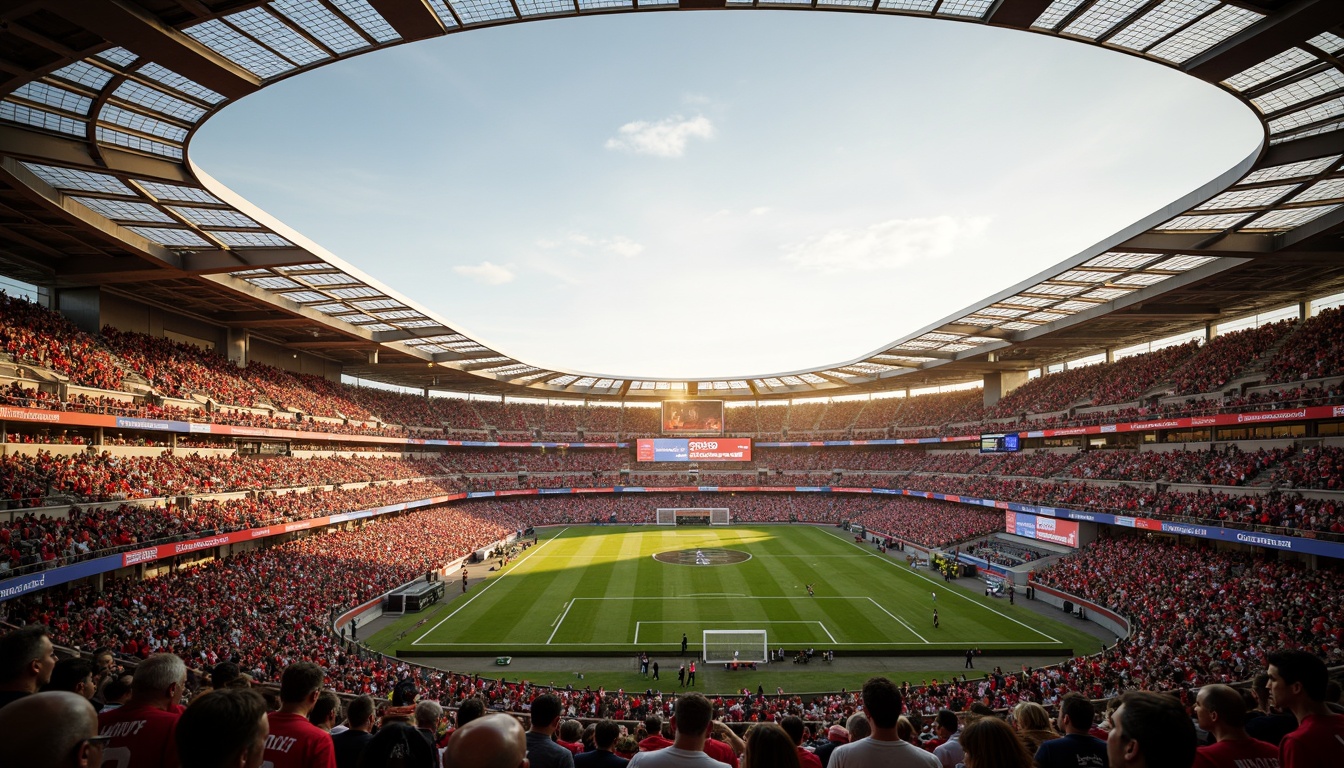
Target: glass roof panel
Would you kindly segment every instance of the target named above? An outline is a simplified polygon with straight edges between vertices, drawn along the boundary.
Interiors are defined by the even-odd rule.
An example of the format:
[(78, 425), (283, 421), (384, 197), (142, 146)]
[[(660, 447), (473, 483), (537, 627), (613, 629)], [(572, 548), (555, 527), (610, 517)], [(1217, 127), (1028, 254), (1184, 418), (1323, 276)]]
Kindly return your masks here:
[(1344, 179), (1337, 178), (1324, 180), (1313, 185), (1301, 193), (1293, 197), (1292, 202), (1297, 203), (1338, 198), (1344, 196)]
[(1087, 289), (1081, 286), (1069, 285), (1058, 285), (1046, 283), (1042, 283), (1028, 289), (1028, 292), (1048, 295), (1069, 296)]
[(918, 337), (919, 340), (934, 341), (954, 341), (961, 338), (961, 334), (954, 334), (935, 332), (930, 332)]
[(311, 285), (333, 285), (357, 283), (361, 282), (344, 273), (338, 272), (334, 273), (306, 274), (302, 276), (303, 281)]
[(944, 0), (937, 10), (937, 15), (944, 15), (968, 18), (983, 18), (994, 0)]
[(1252, 103), (1263, 113), (1275, 112), (1301, 102), (1344, 89), (1344, 73), (1332, 68), (1283, 86), (1251, 99)]
[(1093, 258), (1083, 264), (1082, 267), (1104, 267), (1129, 269), (1139, 267), (1160, 257), (1160, 254), (1117, 252), (1109, 252)]
[(380, 43), (386, 43), (402, 39), (392, 27), (366, 0), (334, 0), (337, 7), (351, 20)]
[(1023, 310), (1018, 310), (995, 307), (988, 307), (977, 311), (981, 314), (992, 317), (997, 317), (1012, 318), (1019, 317), (1027, 313)]
[(312, 307), (310, 308), (325, 314), (334, 314), (349, 311), (349, 308), (340, 303), (331, 303)]
[(148, 139), (100, 126), (96, 130), (96, 140), (102, 143), (111, 144), (174, 159), (182, 159), (182, 147)]
[(166, 246), (189, 246), (212, 247), (209, 243), (193, 231), (184, 229), (137, 227), (127, 227), (132, 231), (150, 241)]
[(1019, 321), (1005, 322), (1001, 327), (1010, 330), (1030, 330), (1038, 327), (1037, 324)]
[(767, 387), (774, 388), (780, 388), (784, 386), (783, 382), (778, 378), (770, 377), (762, 380), (758, 380), (758, 386), (762, 381)]
[(1098, 305), (1089, 302), (1070, 300), (1071, 301), (1062, 302), (1053, 308), (1063, 311), (1074, 312), (1086, 311)]
[(329, 48), (341, 54), (368, 47), (370, 43), (350, 26), (320, 3), (297, 0), (273, 0), (269, 6), (290, 19)]
[(1072, 35), (1090, 39), (1094, 39), (1109, 31), (1145, 4), (1144, 0), (1097, 0), (1062, 30), (1061, 34)]
[(779, 378), (786, 386), (799, 386), (804, 383), (802, 379), (796, 376), (783, 376)]
[(1309, 40), (1308, 43), (1329, 53), (1338, 53), (1344, 50), (1344, 38), (1329, 32), (1325, 32)]
[(378, 332), (398, 330), (393, 326), (381, 323), (373, 323), (360, 326), (362, 329)]
[(993, 318), (974, 315), (969, 315), (959, 319), (958, 322), (968, 324), (983, 326), (998, 326), (1003, 320)]
[(872, 2), (865, 0), (818, 0), (817, 4), (819, 8), (823, 6), (846, 7), (871, 8)]
[(1117, 278), (1114, 282), (1117, 285), (1128, 285), (1149, 286), (1170, 279), (1171, 275), (1159, 274), (1136, 273)]
[(0, 120), (27, 125), (47, 130), (80, 137), (86, 136), (85, 122), (13, 102), (7, 99), (0, 103)]
[(430, 6), (446, 28), (453, 28), (458, 26), (457, 22), (449, 9), (445, 0), (428, 0)]
[(171, 206), (172, 210), (195, 224), (208, 226), (261, 228), (260, 224), (249, 217), (235, 211), (229, 210), (194, 208), (178, 206)]
[(156, 63), (151, 61), (144, 64), (135, 71), (137, 75), (146, 77), (182, 93), (212, 104), (216, 104), (224, 100), (224, 96), (202, 85)]
[(1214, 210), (1230, 208), (1242, 208), (1266, 206), (1282, 197), (1295, 189), (1296, 185), (1289, 184), (1270, 187), (1243, 189), (1233, 189), (1218, 195), (1199, 206), (1196, 210)]
[(124, 48), (120, 47), (112, 47), (95, 55), (123, 69), (137, 60), (137, 56)]
[(210, 231), (210, 235), (227, 245), (237, 247), (284, 247), (292, 245), (288, 240), (277, 234), (265, 232)]
[(95, 198), (74, 197), (73, 199), (93, 211), (109, 219), (149, 222), (176, 223), (170, 216), (150, 204), (136, 202)]
[(1179, 216), (1154, 228), (1158, 230), (1221, 230), (1236, 226), (1250, 215), (1245, 213), (1198, 216)]
[(510, 19), (516, 18), (511, 5), (507, 0), (453, 0), (452, 5), (465, 25), (495, 20)]
[(113, 77), (113, 73), (92, 64), (87, 61), (78, 61), (52, 72), (52, 76), (82, 85), (96, 91), (100, 91), (107, 82)]
[(324, 295), (310, 291), (293, 291), (284, 294), (284, 298), (293, 302), (302, 304), (307, 303), (322, 302), (328, 300)]
[(1083, 295), (1083, 298), (1095, 299), (1105, 301), (1110, 301), (1128, 294), (1132, 292), (1131, 290), (1107, 287), (1108, 288), (1099, 288), (1091, 291)]
[[(352, 306), (365, 311), (374, 310), (384, 310), (405, 308), (401, 302), (391, 299), (377, 299), (379, 300), (353, 302)], [(332, 293), (337, 293), (337, 291), (332, 291)]]
[[(923, 350), (934, 349), (940, 346), (940, 343), (928, 341), (911, 340), (902, 343), (896, 347), (896, 349), (911, 350)], [(1018, 314), (1022, 314), (1020, 311)]]
[(640, 0), (640, 7), (647, 7), (664, 6), (673, 5), (678, 5), (679, 0)]
[(176, 125), (119, 107), (111, 103), (106, 103), (99, 112), (98, 119), (133, 130), (154, 135), (174, 143), (181, 143), (187, 138), (188, 130)]
[(1309, 128), (1296, 131), (1290, 135), (1284, 134), (1272, 136), (1269, 144), (1274, 145), (1293, 140), (1316, 135), (1333, 132), (1339, 130), (1344, 130), (1344, 120), (1336, 120), (1332, 122), (1321, 124)]
[(1246, 176), (1240, 183), (1247, 184), (1291, 178), (1300, 178), (1312, 176), (1324, 170), (1334, 164), (1341, 156), (1335, 156), (1291, 163), (1260, 169)]
[(600, 10), (618, 8), (633, 8), (633, 0), (580, 0), (579, 4), (580, 10)]
[(1225, 5), (1149, 50), (1148, 54), (1176, 63), (1181, 63), (1224, 41), (1263, 18), (1264, 14), (1229, 5)]
[(330, 291), (331, 295), (341, 299), (364, 298), (379, 296), (380, 292), (371, 288), (361, 286), (361, 287), (344, 288), (334, 289)]
[(167, 93), (130, 80), (125, 80), (113, 91), (113, 96), (153, 112), (158, 112), (189, 123), (195, 123), (205, 114), (205, 110)]
[(1058, 300), (1035, 297), (1020, 296), (1020, 295), (1005, 299), (1000, 303), (1034, 307), (1040, 307), (1053, 304)]
[(1224, 81), (1225, 84), (1239, 91), (1246, 90), (1286, 72), (1292, 71), (1317, 61), (1315, 56), (1299, 48), (1290, 48)]
[(1250, 223), (1245, 229), (1251, 230), (1272, 229), (1291, 229), (1338, 209), (1340, 205), (1328, 205), (1308, 208), (1286, 209), (1270, 212)]
[(937, 0), (882, 0), (879, 4), (879, 9), (921, 12), (931, 12), (937, 3)]
[(1218, 5), (1218, 0), (1166, 0), (1107, 41), (1108, 43), (1128, 49), (1140, 51), (1150, 46), (1167, 35)]
[(1041, 323), (1050, 322), (1067, 317), (1068, 313), (1048, 312), (1036, 312), (1027, 315), (1022, 319), (1043, 322)]
[(24, 162), (23, 166), (54, 188), (65, 190), (73, 190), (89, 192), (97, 192), (135, 197), (136, 193), (113, 176), (79, 170)]
[(516, 0), (519, 9), (523, 16), (574, 14), (574, 5), (573, 0)]
[(274, 14), (261, 7), (256, 7), (226, 16), (228, 21), (281, 56), (300, 66), (304, 66), (319, 61), (329, 59), (330, 55), (322, 50), (282, 21)]
[(1181, 272), (1189, 271), (1215, 260), (1217, 257), (1210, 256), (1182, 254), (1173, 256), (1157, 264), (1152, 265), (1152, 269)]
[(416, 319), (424, 318), (418, 310), (405, 309), (387, 312), (377, 312), (376, 314), (380, 319), (388, 321)]
[[(276, 290), (296, 288), (302, 287), (297, 283), (282, 277), (267, 277), (247, 278), (246, 281), (259, 287), (271, 290)], [(286, 295), (286, 298), (294, 299), (292, 295)]]
[(546, 383), (557, 386), (566, 386), (578, 379), (580, 377), (573, 375), (565, 375), (549, 381)]
[(186, 34), (242, 67), (263, 78), (270, 78), (292, 70), (294, 65), (228, 26), (218, 19), (214, 19), (183, 29)]
[(412, 320), (399, 322), (398, 325), (403, 328), (423, 328), (443, 325), (440, 322), (429, 319), (421, 319), (419, 320)]
[(137, 181), (137, 183), (156, 199), (163, 201), (194, 202), (223, 205), (223, 202), (204, 190), (196, 188), (149, 181)]
[(1054, 0), (1031, 26), (1039, 29), (1052, 29), (1082, 4), (1085, 0)]
[(1269, 122), (1271, 132), (1276, 134), (1319, 121), (1324, 120), (1344, 114), (1344, 98), (1338, 98), (1296, 111)]
[(1073, 269), (1065, 272), (1051, 279), (1054, 280), (1076, 282), (1104, 282), (1112, 277), (1112, 273)]
[(14, 90), (11, 96), (49, 106), (63, 111), (86, 116), (92, 103), (91, 99), (66, 89), (57, 87), (41, 81), (34, 81), (25, 84)]

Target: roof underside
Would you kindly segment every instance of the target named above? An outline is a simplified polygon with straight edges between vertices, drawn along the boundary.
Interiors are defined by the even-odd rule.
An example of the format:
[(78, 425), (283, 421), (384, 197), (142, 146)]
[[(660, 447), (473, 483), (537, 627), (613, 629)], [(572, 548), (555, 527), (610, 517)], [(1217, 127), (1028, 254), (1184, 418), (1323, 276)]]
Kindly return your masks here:
[[(766, 3), (740, 0), (130, 0), (48, 0), (0, 4), (0, 274), (51, 289), (94, 286), (339, 361), (347, 374), (410, 387), (519, 396), (648, 399), (693, 395), (738, 399), (851, 394), (966, 381), (997, 372), (1021, 370), (1140, 343), (1344, 289), (1344, 2), (1337, 0), (1226, 2), (1219, 0), (817, 0)], [(505, 23), (594, 13), (735, 8), (815, 9), (944, 18), (1063, 37), (1149, 59), (1222, 87), (1242, 100), (1265, 125), (1266, 146), (1224, 177), (1054, 268), (857, 359), (823, 368), (704, 381), (589, 374), (535, 366), (455, 330), (452, 323), (408, 301), (225, 190), (186, 162), (186, 146), (193, 132), (218, 109), (279, 79), (378, 48)]]

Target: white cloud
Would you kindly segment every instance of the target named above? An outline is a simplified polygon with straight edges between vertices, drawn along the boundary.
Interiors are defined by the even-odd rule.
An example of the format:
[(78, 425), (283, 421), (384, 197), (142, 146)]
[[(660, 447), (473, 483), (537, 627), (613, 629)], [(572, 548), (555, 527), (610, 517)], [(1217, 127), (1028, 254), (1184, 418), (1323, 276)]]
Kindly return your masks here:
[(687, 119), (677, 115), (656, 122), (640, 121), (631, 122), (621, 126), (616, 137), (610, 138), (603, 145), (608, 149), (661, 157), (679, 157), (684, 154), (688, 143), (692, 138), (707, 139), (714, 137), (714, 129), (710, 120), (702, 115)]
[(622, 235), (605, 238), (597, 238), (583, 233), (572, 233), (556, 239), (543, 239), (536, 241), (536, 245), (545, 251), (560, 252), (570, 256), (595, 256), (608, 255), (629, 258), (639, 255), (645, 249), (642, 244)]
[(496, 265), (489, 261), (484, 261), (477, 265), (461, 265), (453, 267), (453, 271), (460, 275), (467, 277), (487, 285), (498, 285), (510, 282), (516, 277), (511, 270), (503, 266)]
[(862, 229), (837, 229), (795, 244), (785, 246), (785, 260), (798, 268), (825, 273), (844, 273), (894, 269), (914, 262), (938, 259), (946, 256), (961, 244), (982, 234), (989, 224), (989, 217), (956, 217), (945, 215), (928, 218), (899, 219), (878, 223)]
[(758, 206), (750, 209), (749, 214), (753, 216), (762, 216), (771, 212), (772, 208), (768, 206)]

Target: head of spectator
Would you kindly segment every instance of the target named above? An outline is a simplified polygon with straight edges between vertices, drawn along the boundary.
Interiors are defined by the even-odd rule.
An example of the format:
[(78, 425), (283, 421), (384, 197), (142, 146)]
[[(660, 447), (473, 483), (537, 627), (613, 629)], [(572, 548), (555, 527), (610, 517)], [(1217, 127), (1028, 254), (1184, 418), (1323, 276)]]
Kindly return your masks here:
[(828, 741), (840, 744), (849, 743), (850, 739), (849, 731), (843, 725), (831, 725), (826, 732), (826, 737)]
[(1214, 684), (1202, 687), (1196, 698), (1194, 709), (1199, 727), (1213, 735), (1217, 742), (1233, 738), (1248, 738), (1245, 734), (1246, 704), (1239, 691), (1226, 685)]
[(866, 681), (862, 689), (864, 712), (872, 728), (872, 737), (878, 740), (889, 741), (899, 740), (896, 730), (897, 721), (903, 710), (903, 702), (900, 690), (892, 681), (884, 677), (874, 677)]
[(215, 665), (211, 672), (211, 684), (213, 688), (218, 689), (224, 688), (230, 686), (235, 680), (239, 679), (241, 672), (239, 667), (236, 663), (230, 662), (222, 662)]
[(306, 716), (317, 703), (325, 677), (325, 673), (320, 666), (312, 662), (304, 661), (291, 664), (282, 672), (280, 690), (280, 712)]
[(671, 722), (675, 733), (674, 745), (679, 748), (695, 752), (702, 751), (712, 726), (713, 707), (711, 703), (702, 693), (691, 693), (678, 697)]
[(1318, 657), (1310, 652), (1299, 650), (1280, 650), (1267, 656), (1269, 681), (1268, 685), (1271, 704), (1297, 716), (1299, 722), (1313, 714), (1323, 716), (1330, 713), (1325, 704), (1328, 679), (1328, 673), (1325, 663)]
[(900, 740), (916, 745), (920, 744), (918, 736), (918, 731), (911, 720), (907, 716), (903, 715), (898, 718), (897, 725), (897, 733)]
[(405, 722), (397, 721), (384, 724), (364, 748), (358, 762), (359, 768), (436, 768), (438, 755), (434, 747), (416, 728)]
[(99, 768), (103, 761), (103, 749), (107, 739), (98, 735), (97, 716), (88, 700), (77, 694), (65, 691), (51, 691), (23, 696), (0, 709), (0, 732), (6, 735), (0, 739), (0, 766), (18, 768)]
[(443, 707), (436, 701), (426, 699), (419, 702), (415, 705), (414, 716), (417, 729), (428, 733), (432, 739), (436, 737), (437, 729), (443, 714)]
[(259, 693), (247, 688), (227, 688), (208, 692), (194, 700), (179, 719), (176, 728), (176, 742), (181, 768), (259, 768), (269, 728), (265, 698)]
[(620, 735), (620, 727), (614, 720), (604, 719), (595, 725), (593, 734), (594, 738), (594, 745), (597, 751), (611, 751)]
[(634, 735), (627, 734), (623, 736), (618, 737), (613, 747), (613, 752), (618, 756), (628, 760), (639, 752), (638, 742)]
[(1256, 709), (1262, 714), (1269, 714), (1271, 710), (1271, 705), (1268, 687), (1269, 681), (1269, 676), (1267, 672), (1262, 672), (1255, 675), (1252, 681), (1251, 691), (1256, 701)]
[(525, 733), (517, 718), (504, 714), (493, 714), (476, 718), (459, 728), (448, 743), (444, 764), (455, 768), (524, 768), (528, 765)]
[(0, 692), (15, 694), (28, 694), (35, 693), (50, 682), (57, 659), (47, 628), (41, 625), (30, 625), (0, 636)]
[(661, 736), (663, 728), (663, 723), (661, 717), (656, 714), (650, 714), (645, 717), (643, 721), (643, 726), (647, 736), (652, 737)]
[(799, 764), (797, 744), (781, 725), (773, 723), (759, 723), (751, 727), (746, 736), (744, 752), (741, 757), (741, 768), (797, 768)]
[(185, 664), (179, 656), (169, 653), (153, 654), (136, 666), (132, 679), (131, 703), (153, 707), (158, 709), (169, 710), (179, 704), (186, 685), (187, 672)]
[(91, 700), (96, 690), (96, 685), (94, 681), (94, 665), (92, 661), (78, 656), (57, 661), (52, 672), (50, 681), (42, 690), (70, 691)]
[(1110, 768), (1188, 768), (1194, 760), (1197, 742), (1194, 726), (1180, 701), (1173, 696), (1145, 691), (1125, 693), (1111, 720), (1112, 726), (1107, 739), (1108, 764)]
[(558, 733), (558, 741), (564, 743), (564, 745), (580, 745), (583, 730), (583, 726), (578, 720), (572, 719), (564, 719), (561, 724)]
[(322, 691), (313, 707), (308, 714), (308, 719), (311, 724), (329, 732), (340, 721), (341, 707), (340, 698), (332, 691)]
[(980, 718), (964, 728), (959, 739), (963, 750), (965, 768), (1031, 768), (1034, 759), (1010, 725), (996, 717), (988, 716)]
[(869, 737), (872, 732), (872, 727), (867, 715), (863, 712), (856, 712), (849, 717), (846, 722), (846, 729), (849, 733), (850, 743)]
[(937, 714), (935, 720), (935, 733), (940, 740), (945, 742), (952, 738), (957, 732), (960, 726), (956, 712), (946, 709), (941, 709)]
[(596, 723), (589, 723), (583, 729), (581, 737), (581, 742), (583, 747), (583, 751), (587, 752), (596, 751), (595, 739)]
[(562, 706), (560, 700), (556, 695), (547, 693), (538, 696), (532, 701), (531, 710), (531, 731), (550, 737), (558, 730), (559, 726)]
[(1095, 715), (1095, 710), (1091, 701), (1080, 693), (1070, 693), (1065, 695), (1061, 701), (1057, 723), (1059, 731), (1065, 735), (1074, 734), (1088, 734), (1092, 726)]
[(350, 730), (366, 732), (372, 732), (375, 704), (373, 698), (366, 694), (355, 698), (346, 709), (346, 720)]
[(102, 698), (104, 705), (103, 711), (116, 708), (128, 702), (131, 696), (132, 676), (127, 674), (115, 674), (103, 685)]
[(801, 746), (804, 738), (805, 725), (802, 719), (795, 715), (788, 715), (778, 722), (793, 742), (795, 746)]
[(471, 697), (462, 701), (459, 705), (456, 716), (456, 725), (459, 729), (477, 718), (484, 716), (486, 709), (484, 700), (478, 697)]

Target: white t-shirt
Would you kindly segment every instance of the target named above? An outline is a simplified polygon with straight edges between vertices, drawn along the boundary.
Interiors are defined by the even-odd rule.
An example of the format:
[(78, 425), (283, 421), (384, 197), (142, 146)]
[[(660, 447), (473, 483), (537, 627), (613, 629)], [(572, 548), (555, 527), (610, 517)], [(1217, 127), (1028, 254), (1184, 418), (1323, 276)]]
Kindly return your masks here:
[(725, 763), (715, 760), (702, 751), (689, 751), (673, 746), (650, 752), (640, 752), (631, 758), (627, 768), (732, 768)]
[(901, 741), (881, 741), (868, 737), (852, 743), (839, 746), (831, 754), (827, 768), (942, 768), (939, 760), (932, 754), (907, 742)]

